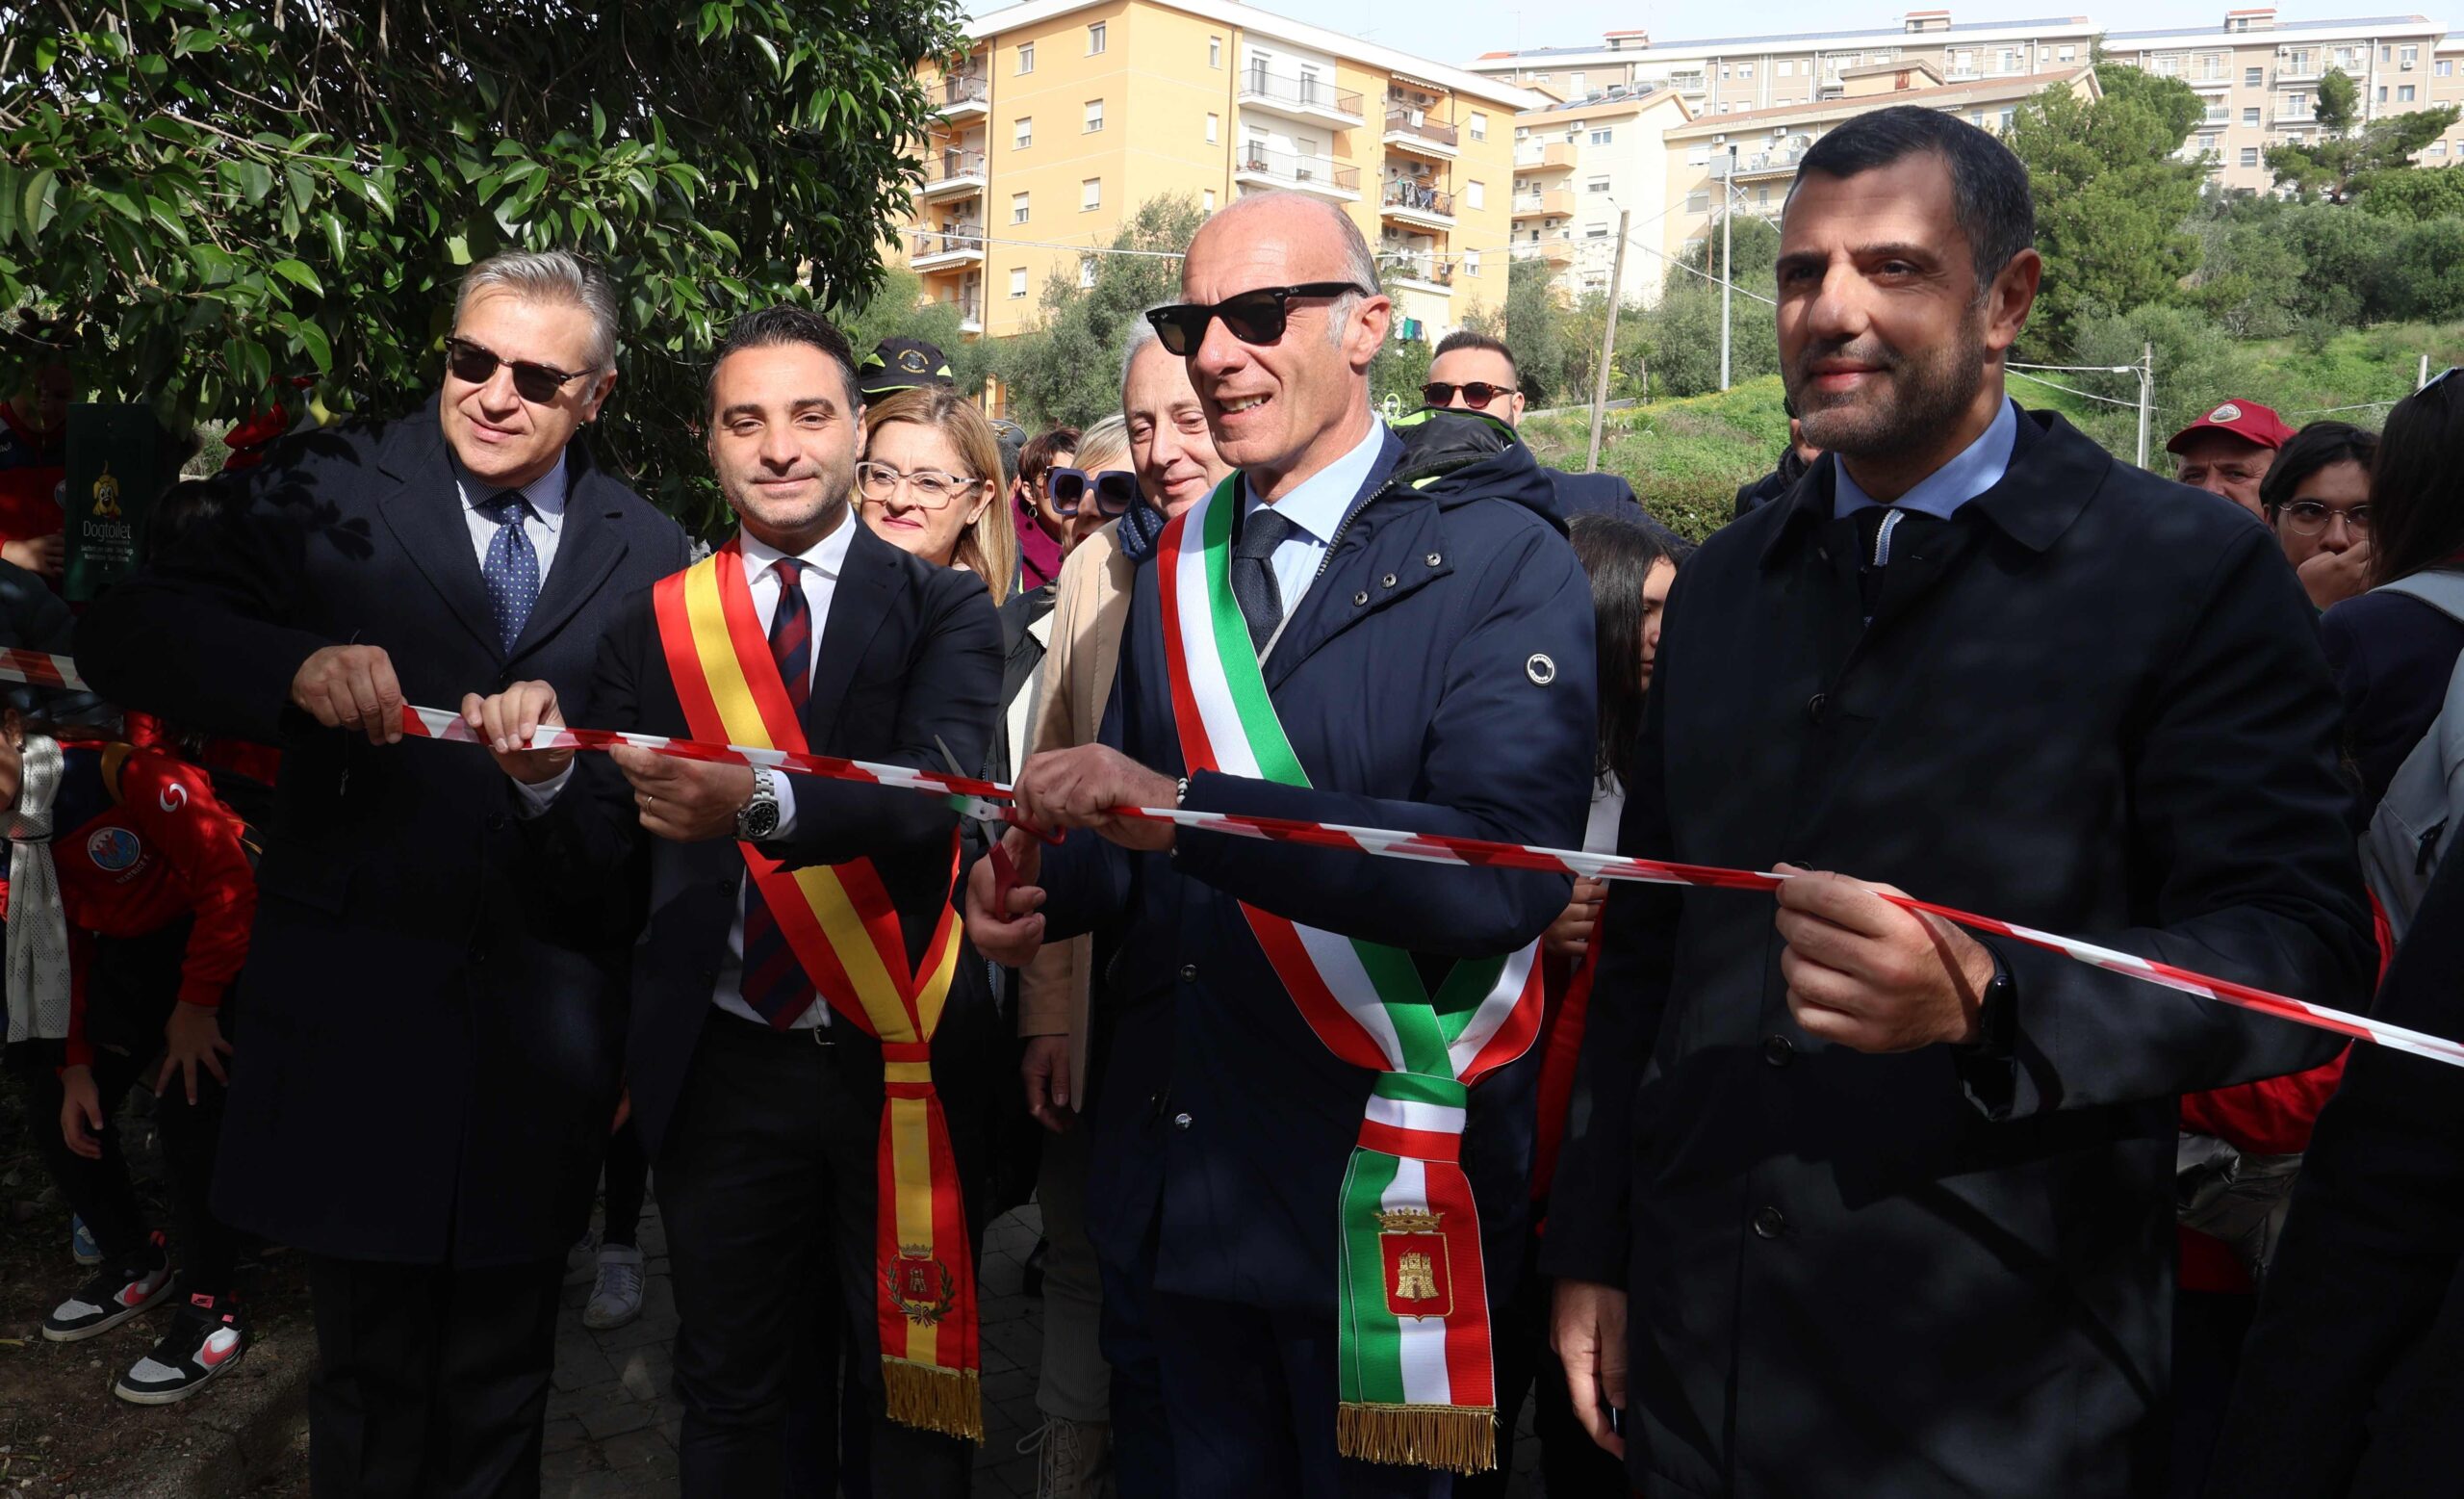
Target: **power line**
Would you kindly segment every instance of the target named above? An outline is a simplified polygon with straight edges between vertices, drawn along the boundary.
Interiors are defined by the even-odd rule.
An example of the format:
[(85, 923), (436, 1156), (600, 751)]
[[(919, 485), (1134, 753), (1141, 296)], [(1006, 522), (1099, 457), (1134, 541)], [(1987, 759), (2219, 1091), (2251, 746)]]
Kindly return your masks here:
[(2020, 378), (2082, 399), (2107, 403), (2136, 411), (2139, 407), (2139, 401), (2120, 400), (2076, 389), (2028, 374), (2018, 366), (2006, 366), (2009, 372)]

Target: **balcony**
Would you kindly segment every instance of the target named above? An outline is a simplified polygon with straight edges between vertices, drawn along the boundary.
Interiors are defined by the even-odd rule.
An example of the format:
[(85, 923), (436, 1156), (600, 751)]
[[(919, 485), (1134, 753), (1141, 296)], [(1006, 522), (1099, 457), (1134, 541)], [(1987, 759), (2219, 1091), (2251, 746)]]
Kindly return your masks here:
[(2282, 66), (2275, 70), (2273, 82), (2277, 85), (2315, 85), (2323, 79), (2324, 70), (2323, 65), (2304, 63), (2298, 66)]
[(950, 147), (929, 156), (925, 163), (925, 182), (918, 192), (918, 198), (928, 202), (951, 200), (983, 193), (987, 183), (986, 154), (981, 150)]
[(1337, 89), (1318, 77), (1293, 77), (1253, 66), (1243, 74), (1236, 101), (1266, 113), (1304, 121), (1357, 127), (1366, 122), (1360, 91)]
[(1571, 217), (1574, 194), (1570, 189), (1556, 189), (1531, 193), (1519, 193), (1512, 197), (1511, 217), (1516, 219)]
[(2315, 115), (2306, 107), (2298, 111), (2278, 107), (2272, 112), (2271, 122), (2280, 127), (2297, 128), (2306, 128), (2318, 124)]
[(954, 306), (959, 310), (960, 329), (962, 333), (979, 334), (983, 331), (981, 298), (971, 291), (962, 296), (924, 297), (921, 300), (921, 306)]
[(2220, 74), (2212, 76), (2205, 75), (2187, 77), (2184, 81), (2194, 90), (2202, 93), (2217, 92), (2230, 92), (2234, 80), (2229, 74)]
[(1576, 258), (1575, 241), (1571, 232), (1562, 230), (1553, 233), (1544, 233), (1535, 246), (1527, 240), (1516, 246), (1521, 253), (1534, 255), (1554, 270), (1562, 271), (1571, 268)]
[(1668, 87), (1674, 91), (1686, 95), (1701, 95), (1706, 91), (1707, 76), (1704, 71), (1673, 71), (1668, 78)]
[(1391, 106), (1385, 111), (1383, 142), (1386, 145), (1426, 156), (1448, 159), (1457, 157), (1460, 135), (1455, 127), (1426, 116), (1426, 112), (1407, 107)]
[(1358, 168), (1323, 157), (1296, 155), (1254, 144), (1245, 148), (1235, 165), (1234, 180), (1237, 184), (1258, 188), (1295, 190), (1333, 201), (1355, 202), (1360, 198)]
[(1429, 253), (1416, 252), (1391, 256), (1388, 261), (1387, 280), (1396, 287), (1450, 297), (1454, 272), (1451, 267)]
[(1546, 171), (1572, 168), (1575, 163), (1575, 147), (1564, 141), (1549, 142), (1525, 141), (1517, 144), (1514, 165), (1517, 171)]
[(988, 115), (988, 81), (980, 75), (961, 73), (943, 78), (936, 107), (940, 117), (953, 122), (982, 119)]
[(1399, 178), (1385, 182), (1381, 194), (1381, 214), (1387, 219), (1402, 223), (1436, 229), (1451, 229), (1455, 223), (1454, 209), (1450, 193), (1415, 180)]
[(985, 257), (981, 224), (962, 221), (945, 231), (914, 230), (910, 235), (910, 269), (919, 272), (931, 272), (983, 265)]
[[(1767, 180), (1793, 177), (1810, 146), (1795, 146), (1748, 154), (1740, 152), (1731, 177), (1732, 181)], [(1714, 177), (1721, 175), (1727, 160), (1716, 155), (1711, 165)]]

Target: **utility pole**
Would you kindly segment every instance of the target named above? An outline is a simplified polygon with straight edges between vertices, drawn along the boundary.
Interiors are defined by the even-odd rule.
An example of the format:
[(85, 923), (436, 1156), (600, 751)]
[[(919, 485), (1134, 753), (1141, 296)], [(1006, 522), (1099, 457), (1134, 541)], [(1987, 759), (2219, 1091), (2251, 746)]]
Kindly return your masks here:
[(1729, 159), (1728, 171), (1723, 180), (1722, 222), (1721, 335), (1720, 389), (1724, 391), (1731, 387), (1732, 322), (1731, 314), (1732, 271), (1731, 222), (1732, 216), (1733, 176), (1737, 159), (1737, 145), (1732, 142), (1727, 147)]
[(2417, 391), (2426, 386), (2429, 379), (2429, 355), (2426, 352), (2420, 356), (2418, 368), (2416, 389)]
[(1622, 274), (1625, 262), (1630, 211), (1621, 208), (1606, 311), (1605, 328), (1592, 404), (1588, 449), (1584, 473), (1597, 472), (1618, 317), (1622, 297)]
[(2152, 401), (2152, 343), (2143, 343), (2143, 364), (2139, 367), (2140, 394), (2137, 428), (2137, 466), (2144, 470), (2149, 462), (2149, 431)]

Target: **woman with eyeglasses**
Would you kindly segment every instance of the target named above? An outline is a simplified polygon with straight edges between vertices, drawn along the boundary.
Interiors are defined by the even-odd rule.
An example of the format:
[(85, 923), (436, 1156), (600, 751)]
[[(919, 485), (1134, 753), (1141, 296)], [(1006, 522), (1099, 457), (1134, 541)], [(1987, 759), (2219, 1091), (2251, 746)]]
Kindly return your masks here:
[(864, 525), (884, 540), (942, 566), (972, 570), (984, 581), (996, 606), (1009, 597), (1015, 576), (1016, 539), (1008, 518), (993, 504), (1001, 487), (999, 447), (990, 426), (978, 408), (947, 387), (925, 387), (898, 393), (864, 409), (865, 455), (856, 466), (858, 512)]
[(2451, 370), (2392, 408), (2380, 439), (2367, 501), (2372, 559), (2369, 591), (2333, 606), (2321, 620), (2321, 640), (2345, 700), (2347, 746), (2360, 785), (2356, 822), (2365, 827), (2400, 765), (2438, 715), (2464, 644), (2464, 381)]
[(2369, 588), (2372, 564), (2370, 486), (2372, 467), (2378, 448), (2377, 434), (2347, 423), (2328, 421), (2307, 425), (2279, 451), (2258, 489), (2262, 509), (2316, 608), (2323, 610)]

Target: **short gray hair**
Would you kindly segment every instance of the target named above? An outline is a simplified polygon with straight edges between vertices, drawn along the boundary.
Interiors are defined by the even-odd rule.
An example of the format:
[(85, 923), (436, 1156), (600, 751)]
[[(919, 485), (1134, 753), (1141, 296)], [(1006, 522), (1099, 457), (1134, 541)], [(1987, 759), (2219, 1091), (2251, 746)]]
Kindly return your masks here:
[(506, 291), (525, 300), (561, 302), (582, 309), (592, 322), (592, 372), (612, 370), (618, 353), (617, 307), (613, 287), (603, 271), (580, 257), (565, 250), (503, 251), (476, 264), (462, 277), (453, 313), (457, 324), (472, 299), (484, 291)]
[(1120, 369), (1120, 386), (1125, 396), (1131, 367), (1141, 352), (1159, 342), (1159, 336), (1147, 314), (1172, 304), (1160, 303), (1142, 312), (1131, 323), (1124, 339)]
[[(1332, 216), (1340, 225), (1339, 233), (1345, 259), (1344, 278), (1366, 290), (1368, 295), (1377, 295), (1382, 287), (1379, 264), (1360, 227), (1349, 215), (1337, 210)], [(1340, 344), (1350, 316), (1365, 299), (1364, 295), (1348, 293), (1333, 301), (1329, 322), (1332, 340)]]

